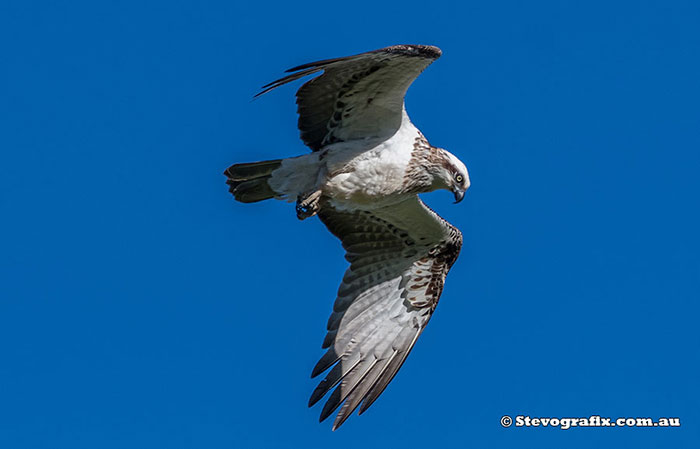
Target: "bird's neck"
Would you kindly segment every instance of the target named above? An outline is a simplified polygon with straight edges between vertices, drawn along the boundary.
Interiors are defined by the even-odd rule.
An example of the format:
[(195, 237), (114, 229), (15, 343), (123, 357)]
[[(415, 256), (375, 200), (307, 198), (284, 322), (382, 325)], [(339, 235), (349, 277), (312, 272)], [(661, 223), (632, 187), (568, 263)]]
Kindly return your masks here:
[(430, 145), (425, 137), (419, 132), (414, 142), (412, 152), (406, 168), (403, 187), (405, 191), (413, 193), (425, 193), (447, 187), (440, 174), (447, 158), (444, 150)]

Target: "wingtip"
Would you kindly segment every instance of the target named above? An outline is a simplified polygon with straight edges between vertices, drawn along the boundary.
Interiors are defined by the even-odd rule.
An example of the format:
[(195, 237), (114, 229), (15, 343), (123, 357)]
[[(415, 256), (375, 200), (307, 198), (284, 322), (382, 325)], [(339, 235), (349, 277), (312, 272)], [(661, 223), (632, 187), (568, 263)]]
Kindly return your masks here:
[(335, 408), (330, 408), (327, 402), (324, 406), (319, 418), (319, 423), (321, 423), (327, 419), (335, 410)]
[(312, 371), (310, 378), (313, 379), (315, 378), (328, 369), (327, 365), (324, 367), (321, 363), (321, 359), (315, 366)]
[(322, 383), (321, 383), (313, 392), (309, 399), (308, 403), (308, 407), (310, 408), (314, 406), (321, 399), (322, 399), (326, 392), (322, 391), (321, 387)]
[(389, 52), (410, 56), (415, 56), (433, 59), (438, 59), (442, 55), (442, 51), (439, 47), (430, 45), (404, 44), (400, 45), (395, 45), (382, 50)]
[[(332, 427), (333, 432), (334, 431), (342, 426), (352, 414), (354, 410), (354, 408), (350, 410), (344, 409), (346, 410), (341, 410), (336, 417), (335, 421)], [(343, 408), (347, 407), (344, 404)]]
[(262, 90), (254, 95), (251, 100), (252, 101), (254, 101), (258, 99), (259, 97), (273, 89), (274, 88), (267, 88), (267, 85), (261, 88)]

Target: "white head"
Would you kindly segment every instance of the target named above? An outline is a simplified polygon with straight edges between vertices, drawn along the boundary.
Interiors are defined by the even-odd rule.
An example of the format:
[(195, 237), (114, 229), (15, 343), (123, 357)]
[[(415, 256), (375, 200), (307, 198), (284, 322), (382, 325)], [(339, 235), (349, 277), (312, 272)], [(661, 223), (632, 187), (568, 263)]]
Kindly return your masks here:
[(439, 149), (442, 156), (442, 161), (438, 165), (438, 170), (434, 179), (434, 188), (451, 190), (455, 197), (456, 203), (460, 202), (463, 198), (466, 191), (470, 185), (470, 180), (466, 166), (455, 156), (449, 152), (443, 149)]

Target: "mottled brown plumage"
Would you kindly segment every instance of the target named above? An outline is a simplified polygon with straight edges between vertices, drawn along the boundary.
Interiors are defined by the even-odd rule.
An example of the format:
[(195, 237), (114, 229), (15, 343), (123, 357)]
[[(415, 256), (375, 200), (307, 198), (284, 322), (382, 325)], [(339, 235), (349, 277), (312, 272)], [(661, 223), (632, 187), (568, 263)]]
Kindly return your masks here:
[[(364, 412), (383, 391), (399, 369), (435, 310), (443, 289), (446, 275), (458, 257), (462, 244), (462, 234), (415, 197), (401, 204), (374, 211), (339, 211), (329, 207), (322, 207), (319, 216), (328, 229), (341, 240), (346, 251), (346, 258), (351, 264), (343, 279), (328, 325), (328, 333), (323, 345), (330, 348), (314, 368), (312, 377), (331, 369), (312, 394), (309, 405), (313, 405), (335, 387), (321, 414), (322, 421), (343, 404), (335, 420), (334, 429), (340, 426), (362, 402), (360, 413)], [(389, 309), (379, 309), (372, 313), (373, 302), (366, 294), (396, 278), (397, 272), (401, 274), (395, 290), (387, 291), (388, 296), (395, 295), (395, 301)], [(395, 335), (394, 340), (378, 339), (361, 332), (357, 334), (350, 329), (364, 316), (363, 329), (384, 329), (382, 335)], [(412, 217), (410, 227), (394, 217), (408, 215)], [(378, 296), (374, 301), (380, 301), (384, 297)]]
[(441, 51), (436, 47), (420, 45), (398, 45), (347, 57), (330, 59), (298, 66), (288, 70), (294, 73), (265, 85), (258, 96), (285, 84), (320, 71), (325, 73), (303, 84), (297, 93), (297, 100), (299, 119), (298, 124), (302, 139), (312, 150), (317, 151), (329, 144), (356, 138), (365, 138), (371, 135), (381, 138), (394, 134), (400, 126), (404, 94), (412, 82), (428, 65), (441, 56)]

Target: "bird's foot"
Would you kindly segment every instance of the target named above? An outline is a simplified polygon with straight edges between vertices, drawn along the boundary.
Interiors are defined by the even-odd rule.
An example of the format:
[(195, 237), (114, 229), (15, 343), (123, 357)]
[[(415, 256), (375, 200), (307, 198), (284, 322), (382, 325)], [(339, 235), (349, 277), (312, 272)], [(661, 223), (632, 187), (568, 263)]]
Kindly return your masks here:
[(320, 208), (320, 200), (322, 193), (320, 189), (303, 196), (299, 196), (297, 200), (296, 207), (297, 219), (302, 220), (311, 217), (317, 214)]

